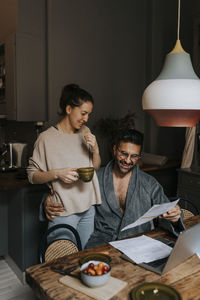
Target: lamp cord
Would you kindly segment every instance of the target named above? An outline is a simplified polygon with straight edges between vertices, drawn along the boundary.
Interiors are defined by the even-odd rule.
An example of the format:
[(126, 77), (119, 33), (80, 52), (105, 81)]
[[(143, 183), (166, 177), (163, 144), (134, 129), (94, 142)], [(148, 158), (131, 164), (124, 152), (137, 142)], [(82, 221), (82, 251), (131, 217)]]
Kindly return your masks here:
[(178, 5), (178, 20), (177, 25), (178, 23), (177, 28), (177, 40), (175, 46), (171, 52), (170, 51), (171, 55), (173, 53), (186, 53), (182, 47), (181, 44), (179, 34), (180, 36), (180, 12), (181, 4), (181, 0), (179, 0), (177, 1)]
[(179, 38), (180, 28), (180, 4), (181, 0), (178, 0), (178, 19), (177, 32), (177, 40), (181, 39)]

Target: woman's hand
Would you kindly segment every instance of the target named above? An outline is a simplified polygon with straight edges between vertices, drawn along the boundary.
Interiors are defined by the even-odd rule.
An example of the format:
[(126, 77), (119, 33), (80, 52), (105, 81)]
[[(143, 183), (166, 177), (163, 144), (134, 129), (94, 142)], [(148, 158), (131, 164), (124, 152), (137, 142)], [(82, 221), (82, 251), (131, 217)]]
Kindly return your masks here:
[(101, 158), (99, 153), (99, 149), (97, 141), (95, 135), (94, 135), (90, 132), (85, 133), (84, 135), (86, 142), (90, 147), (90, 151), (92, 152), (93, 156), (92, 160), (94, 168), (96, 169), (94, 170), (98, 170), (100, 168), (101, 162)]
[(89, 132), (85, 133), (84, 137), (86, 141), (86, 142), (90, 147), (91, 152), (94, 153), (99, 153), (99, 148), (97, 143), (96, 136), (91, 133), (92, 132)]
[(165, 213), (162, 215), (160, 217), (172, 222), (177, 222), (179, 220), (181, 213), (180, 207), (177, 205), (171, 209), (166, 213)]
[(67, 168), (56, 169), (55, 171), (56, 177), (56, 179), (58, 179), (65, 183), (72, 183), (77, 181), (79, 177), (77, 172), (77, 168), (71, 168), (67, 167)]
[(54, 169), (48, 171), (44, 171), (44, 172), (39, 170), (34, 173), (33, 176), (33, 183), (36, 184), (41, 184), (54, 181), (55, 180), (59, 180), (65, 183), (69, 183), (67, 184), (73, 183), (77, 181), (79, 177), (77, 172), (77, 168), (72, 168), (66, 167), (68, 168)]

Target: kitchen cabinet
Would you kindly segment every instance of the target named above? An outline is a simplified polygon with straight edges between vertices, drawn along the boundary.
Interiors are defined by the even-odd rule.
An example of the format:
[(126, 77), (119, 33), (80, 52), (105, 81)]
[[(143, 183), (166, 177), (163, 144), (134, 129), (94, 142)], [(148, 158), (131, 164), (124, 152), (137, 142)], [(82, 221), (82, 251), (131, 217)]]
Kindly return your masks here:
[(8, 120), (25, 121), (47, 121), (46, 88), (46, 72), (45, 67), (46, 63), (45, 54), (45, 40), (42, 35), (21, 32), (17, 32), (9, 35), (5, 40), (5, 70), (6, 74), (5, 95), (5, 101), (4, 106), (0, 104), (0, 114), (6, 114)]
[(148, 165), (142, 165), (140, 169), (146, 172), (152, 176), (156, 178), (156, 179), (162, 186), (165, 194), (169, 197), (175, 197), (177, 193), (177, 183), (178, 181), (177, 168), (180, 167), (180, 161), (174, 160), (168, 160), (166, 164), (162, 166)]
[(4, 43), (2, 44), (0, 44), (0, 102), (6, 101), (5, 100), (5, 47)]
[(8, 221), (8, 209), (6, 193), (5, 191), (1, 191), (0, 194), (0, 242), (0, 256), (5, 255), (8, 251), (8, 224), (7, 219)]
[(5, 43), (0, 43), (0, 106), (2, 111), (0, 111), (0, 114), (4, 115), (5, 113), (5, 81)]
[(21, 281), (24, 281), (25, 270), (29, 266), (39, 263), (39, 257), (38, 252), (40, 240), (46, 228), (46, 222), (39, 222), (39, 209), (41, 201), (44, 195), (48, 193), (50, 189), (45, 185), (33, 185), (29, 183), (27, 179), (18, 179), (18, 172), (0, 173), (0, 246), (0, 255), (5, 256), (9, 264), (13, 269)]
[[(198, 168), (188, 168), (178, 169), (178, 186), (177, 195), (181, 197), (194, 203), (199, 210), (200, 212), (200, 201), (199, 197), (200, 193), (200, 168), (196, 167)], [(186, 206), (190, 204), (185, 204), (185, 208), (187, 209), (187, 208), (192, 210), (193, 209)]]
[(44, 223), (39, 221), (39, 209), (40, 205), (43, 195), (49, 191), (45, 185), (31, 185), (15, 191), (12, 196), (9, 200), (8, 207), (8, 253), (9, 255), (18, 267), (22, 274), (24, 273), (27, 267), (35, 264), (39, 263), (39, 254), (38, 256), (39, 243), (46, 227)]

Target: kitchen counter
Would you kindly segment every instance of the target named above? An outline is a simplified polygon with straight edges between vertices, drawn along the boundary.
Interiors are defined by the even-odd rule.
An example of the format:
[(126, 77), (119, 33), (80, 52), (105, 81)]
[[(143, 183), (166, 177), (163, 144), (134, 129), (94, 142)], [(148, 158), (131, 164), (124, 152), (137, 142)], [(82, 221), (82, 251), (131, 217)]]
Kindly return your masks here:
[(147, 172), (161, 170), (167, 169), (176, 168), (180, 167), (180, 161), (176, 160), (168, 160), (165, 164), (160, 166), (158, 165), (142, 164), (140, 167), (140, 168), (142, 171)]
[[(25, 187), (32, 186), (31, 185), (25, 175), (25, 171), (24, 169), (20, 169), (12, 172), (0, 172), (0, 190), (4, 190), (17, 189)], [(146, 171), (144, 172), (158, 171), (168, 169), (175, 169), (179, 167), (180, 166), (180, 162), (176, 160), (169, 160), (165, 165), (161, 166), (152, 165), (148, 165), (142, 164), (144, 165), (140, 166), (141, 170)], [(152, 174), (153, 176), (156, 174)]]
[(20, 169), (12, 172), (0, 172), (0, 190), (4, 190), (17, 189), (30, 186), (31, 185), (28, 180), (25, 176), (25, 172), (22, 173), (22, 170)]

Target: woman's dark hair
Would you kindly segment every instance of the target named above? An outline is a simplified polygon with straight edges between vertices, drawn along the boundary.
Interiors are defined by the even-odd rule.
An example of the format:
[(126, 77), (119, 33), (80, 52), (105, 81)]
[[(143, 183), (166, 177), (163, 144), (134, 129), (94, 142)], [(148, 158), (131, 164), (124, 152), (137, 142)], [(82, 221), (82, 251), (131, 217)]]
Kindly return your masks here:
[(134, 129), (122, 129), (124, 130), (119, 130), (115, 138), (115, 145), (118, 147), (121, 142), (127, 142), (132, 143), (138, 145), (140, 145), (142, 150), (143, 142), (143, 134), (140, 132)]
[(60, 115), (65, 115), (66, 113), (66, 106), (69, 105), (73, 108), (79, 106), (84, 102), (90, 101), (93, 105), (94, 102), (93, 97), (86, 91), (75, 84), (69, 84), (67, 85), (63, 87), (60, 99), (60, 108), (61, 110)]

